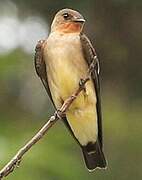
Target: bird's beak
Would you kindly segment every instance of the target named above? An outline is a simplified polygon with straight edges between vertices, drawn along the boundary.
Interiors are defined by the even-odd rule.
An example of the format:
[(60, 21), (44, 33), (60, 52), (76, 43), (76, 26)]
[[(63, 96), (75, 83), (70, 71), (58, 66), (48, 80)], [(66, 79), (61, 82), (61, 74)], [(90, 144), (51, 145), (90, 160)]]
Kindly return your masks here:
[(74, 22), (85, 23), (85, 19), (81, 18), (73, 18), (72, 21)]

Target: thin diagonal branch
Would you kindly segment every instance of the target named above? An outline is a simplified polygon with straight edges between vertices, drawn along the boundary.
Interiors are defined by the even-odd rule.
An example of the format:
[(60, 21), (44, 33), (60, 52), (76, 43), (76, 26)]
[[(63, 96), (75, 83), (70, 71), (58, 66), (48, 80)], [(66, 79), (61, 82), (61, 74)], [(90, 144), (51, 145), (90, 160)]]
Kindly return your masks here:
[(4, 167), (0, 172), (0, 179), (7, 176), (10, 173), (17, 167), (19, 167), (19, 165), (22, 159), (26, 152), (30, 150), (34, 144), (36, 144), (48, 131), (57, 121), (58, 120), (63, 117), (68, 109), (72, 103), (77, 97), (84, 88), (86, 83), (89, 79), (89, 75), (85, 80), (84, 78), (82, 82), (81, 80), (81, 85), (79, 85), (78, 89), (67, 99), (59, 110), (55, 112), (53, 116), (51, 116), (48, 122), (38, 131), (36, 135), (21, 148), (16, 154)]
[(36, 135), (23, 146), (9, 162), (4, 166), (2, 170), (0, 170), (0, 180), (8, 175), (17, 167), (19, 167), (21, 161), (23, 157), (26, 153), (28, 151), (33, 147), (33, 145), (37, 143), (48, 131), (54, 124), (66, 114), (66, 112), (69, 108), (73, 102), (77, 97), (80, 93), (81, 91), (85, 89), (85, 84), (89, 81), (91, 74), (97, 66), (97, 56), (94, 56), (93, 60), (90, 65), (88, 70), (88, 74), (86, 78), (80, 80), (78, 89), (68, 98), (66, 100), (60, 109), (55, 112), (53, 116), (50, 117), (50, 118), (44, 126), (38, 131)]

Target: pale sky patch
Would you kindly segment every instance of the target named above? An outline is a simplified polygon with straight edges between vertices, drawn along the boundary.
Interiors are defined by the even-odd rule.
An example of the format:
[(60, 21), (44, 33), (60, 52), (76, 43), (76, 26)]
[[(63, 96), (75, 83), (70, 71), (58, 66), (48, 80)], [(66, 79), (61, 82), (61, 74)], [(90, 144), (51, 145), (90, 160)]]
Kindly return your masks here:
[(38, 40), (46, 38), (48, 34), (48, 27), (45, 21), (41, 18), (37, 16), (30, 16), (21, 21), (19, 17), (18, 16), (18, 10), (15, 4), (10, 1), (7, 0), (3, 2), (0, 2), (0, 53), (4, 54), (7, 53), (8, 53), (19, 47), (20, 47), (27, 53), (32, 54), (34, 51), (35, 46)]

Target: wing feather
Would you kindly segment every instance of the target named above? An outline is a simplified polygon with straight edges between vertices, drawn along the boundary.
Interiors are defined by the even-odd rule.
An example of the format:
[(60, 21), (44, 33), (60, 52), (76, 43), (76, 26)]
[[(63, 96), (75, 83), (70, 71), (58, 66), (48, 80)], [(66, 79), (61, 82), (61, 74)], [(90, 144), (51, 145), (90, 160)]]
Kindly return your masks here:
[(84, 55), (84, 57), (89, 67), (91, 65), (92, 61), (96, 60), (96, 65), (91, 75), (92, 78), (94, 83), (94, 87), (96, 92), (97, 100), (96, 108), (97, 108), (98, 125), (98, 138), (100, 143), (101, 149), (103, 145), (102, 125), (102, 117), (101, 106), (100, 89), (99, 74), (100, 68), (99, 63), (96, 52), (91, 43), (85, 34), (81, 33), (80, 36), (80, 38), (81, 42)]
[(50, 98), (53, 104), (54, 104), (51, 94), (48, 83), (47, 75), (46, 66), (44, 59), (43, 53), (45, 44), (46, 44), (46, 40), (42, 40), (38, 41), (38, 42), (35, 49), (35, 54), (34, 58), (35, 62), (35, 67), (37, 74), (40, 78)]

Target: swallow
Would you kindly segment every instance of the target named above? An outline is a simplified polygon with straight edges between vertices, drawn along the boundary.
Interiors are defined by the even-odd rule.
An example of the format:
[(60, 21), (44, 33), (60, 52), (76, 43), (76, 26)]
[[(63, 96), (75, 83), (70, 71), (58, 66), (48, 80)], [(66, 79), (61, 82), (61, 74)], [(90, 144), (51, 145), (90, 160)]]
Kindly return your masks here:
[(96, 52), (87, 36), (83, 33), (83, 29), (85, 21), (84, 17), (78, 12), (74, 10), (70, 9), (63, 9), (58, 11), (55, 16), (51, 25), (51, 30), (49, 35), (46, 40), (39, 41), (36, 46), (35, 53), (35, 69), (43, 84), (56, 110), (60, 109), (66, 99), (73, 94), (78, 87), (79, 82), (87, 76), (88, 70), (95, 57), (97, 62), (91, 74), (90, 80), (86, 83), (85, 87), (85, 91), (82, 91), (67, 111), (65, 117), (61, 118), (79, 145), (81, 147), (86, 165), (89, 171), (93, 171), (97, 168), (106, 168), (107, 164), (103, 151), (102, 121), (101, 104), (100, 90), (99, 75), (99, 63)]

